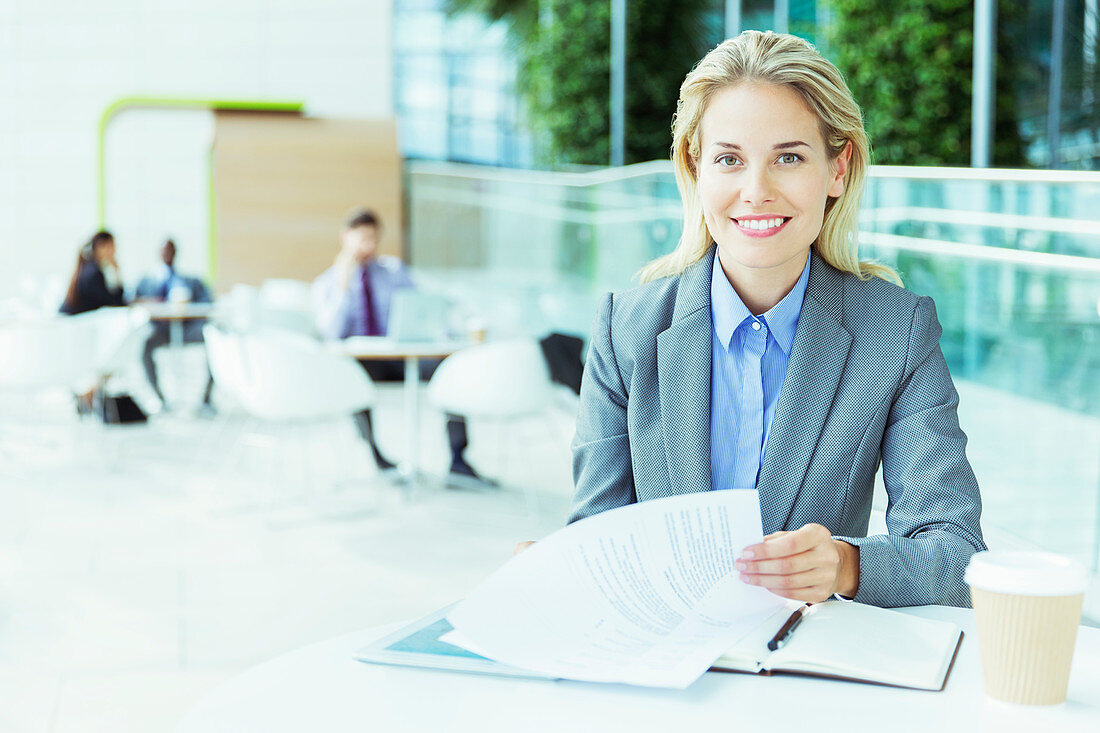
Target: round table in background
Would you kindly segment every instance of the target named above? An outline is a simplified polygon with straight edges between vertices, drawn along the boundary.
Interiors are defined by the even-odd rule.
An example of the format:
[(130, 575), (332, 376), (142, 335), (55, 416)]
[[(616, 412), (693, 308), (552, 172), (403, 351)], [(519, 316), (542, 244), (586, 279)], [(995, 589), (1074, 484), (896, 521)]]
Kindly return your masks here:
[(331, 343), (333, 349), (361, 361), (374, 360), (402, 360), (404, 364), (404, 391), (406, 419), (406, 448), (404, 456), (399, 463), (399, 476), (404, 483), (412, 484), (419, 476), (418, 448), (419, 444), (420, 380), (420, 360), (426, 358), (444, 358), (473, 343), (463, 340), (401, 341), (385, 337), (367, 336), (355, 336)]

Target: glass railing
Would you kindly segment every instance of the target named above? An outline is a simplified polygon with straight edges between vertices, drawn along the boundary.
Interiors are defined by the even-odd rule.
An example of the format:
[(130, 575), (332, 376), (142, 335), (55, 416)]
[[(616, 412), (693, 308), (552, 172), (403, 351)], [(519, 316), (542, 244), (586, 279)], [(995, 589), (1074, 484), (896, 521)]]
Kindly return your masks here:
[[(882, 167), (872, 169), (861, 218), (861, 253), (896, 267), (910, 290), (934, 297), (944, 331), (941, 344), (960, 392), (960, 419), (971, 440), (967, 450), (983, 489), (983, 524), (1019, 541), (1078, 557), (1098, 570), (1100, 543), (1100, 173), (1078, 173)], [(410, 260), (424, 278), (485, 320), (498, 335), (562, 331), (587, 335), (596, 300), (603, 292), (633, 286), (633, 274), (649, 260), (674, 248), (680, 230), (680, 206), (670, 163), (651, 163), (579, 174), (535, 172), (428, 163), (409, 164), (408, 176)]]

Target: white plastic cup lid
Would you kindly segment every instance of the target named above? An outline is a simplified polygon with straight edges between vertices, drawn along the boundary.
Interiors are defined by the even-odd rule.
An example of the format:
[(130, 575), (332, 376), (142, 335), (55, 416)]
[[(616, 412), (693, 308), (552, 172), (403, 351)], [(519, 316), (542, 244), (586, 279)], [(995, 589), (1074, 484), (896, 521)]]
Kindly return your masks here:
[(993, 592), (1032, 596), (1058, 596), (1084, 593), (1088, 585), (1088, 574), (1083, 564), (1073, 559), (1052, 553), (1013, 551), (981, 551), (972, 557), (965, 573), (965, 580), (970, 586)]

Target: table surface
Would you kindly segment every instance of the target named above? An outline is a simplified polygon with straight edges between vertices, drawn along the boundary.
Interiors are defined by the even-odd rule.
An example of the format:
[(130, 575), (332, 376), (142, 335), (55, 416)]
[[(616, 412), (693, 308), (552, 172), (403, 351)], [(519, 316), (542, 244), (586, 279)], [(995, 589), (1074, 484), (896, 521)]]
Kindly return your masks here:
[(134, 302), (133, 307), (141, 308), (149, 313), (150, 319), (156, 321), (179, 320), (190, 320), (209, 317), (213, 312), (216, 306), (212, 303), (147, 301)]
[(1079, 629), (1067, 702), (1059, 706), (1029, 707), (1010, 705), (987, 699), (982, 692), (980, 663), (972, 610), (931, 606), (903, 610), (914, 615), (953, 621), (966, 633), (944, 692), (928, 692), (802, 677), (707, 673), (686, 690), (653, 689), (611, 684), (533, 680), (367, 664), (353, 660), (352, 652), (403, 624), (393, 624), (349, 634), (285, 654), (235, 677), (198, 702), (178, 724), (177, 733), (340, 731), (558, 731), (799, 731), (823, 729), (902, 731), (1100, 731), (1100, 629)]
[(342, 340), (330, 342), (332, 349), (359, 359), (389, 358), (394, 359), (414, 357), (445, 357), (474, 343), (467, 340), (399, 341), (386, 337), (354, 336)]

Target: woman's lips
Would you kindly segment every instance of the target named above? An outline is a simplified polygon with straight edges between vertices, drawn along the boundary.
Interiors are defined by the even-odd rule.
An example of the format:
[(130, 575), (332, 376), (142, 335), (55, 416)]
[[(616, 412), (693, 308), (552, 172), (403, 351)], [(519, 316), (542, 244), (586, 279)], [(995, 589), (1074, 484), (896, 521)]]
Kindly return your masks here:
[(783, 229), (792, 217), (778, 217), (767, 217), (761, 218), (757, 217), (738, 220), (736, 218), (732, 220), (739, 231), (747, 236), (754, 237), (767, 237), (775, 235)]

